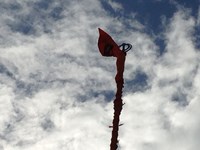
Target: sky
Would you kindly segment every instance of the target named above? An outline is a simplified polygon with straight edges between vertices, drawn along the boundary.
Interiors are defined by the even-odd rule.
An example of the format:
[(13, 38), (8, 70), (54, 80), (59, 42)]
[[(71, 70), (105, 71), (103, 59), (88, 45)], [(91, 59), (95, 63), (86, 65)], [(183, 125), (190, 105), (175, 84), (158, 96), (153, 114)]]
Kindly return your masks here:
[(133, 1), (125, 0), (48, 0), (5, 0), (0, 2), (0, 150), (78, 150), (82, 149), (91, 150), (105, 150), (109, 149), (112, 129), (109, 128), (113, 118), (113, 103), (116, 87), (114, 78), (116, 73), (116, 58), (101, 57), (97, 45), (99, 27), (109, 33), (118, 44), (125, 42), (132, 44), (134, 48), (127, 54), (124, 74), (125, 86), (123, 92), (123, 99), (125, 103), (120, 117), (120, 123), (124, 124), (119, 131), (119, 150), (197, 150), (200, 146), (199, 140), (200, 136), (199, 118), (200, 112), (200, 41), (200, 0), (137, 0)]

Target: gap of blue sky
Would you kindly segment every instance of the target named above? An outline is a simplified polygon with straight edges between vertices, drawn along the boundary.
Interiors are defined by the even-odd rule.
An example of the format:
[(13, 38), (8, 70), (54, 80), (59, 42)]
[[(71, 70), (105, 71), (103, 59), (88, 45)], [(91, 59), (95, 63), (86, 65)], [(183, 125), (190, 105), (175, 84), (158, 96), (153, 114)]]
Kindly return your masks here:
[[(193, 17), (197, 19), (198, 18), (198, 14), (200, 1), (198, 0), (186, 1), (188, 0), (136, 0), (132, 1), (128, 0), (113, 0), (113, 2), (117, 2), (123, 6), (124, 7), (120, 11), (116, 11), (111, 8), (108, 3), (104, 2), (103, 1), (103, 6), (104, 6), (106, 10), (110, 11), (111, 14), (116, 17), (130, 17), (131, 14), (134, 14), (135, 19), (137, 19), (141, 24), (145, 25), (145, 29), (144, 31), (155, 38), (155, 42), (160, 48), (160, 54), (162, 55), (165, 50), (166, 43), (165, 42), (162, 33), (165, 29), (165, 25), (169, 23), (169, 20), (180, 7), (183, 7), (189, 9), (190, 13)], [(196, 46), (198, 46), (199, 48), (199, 43), (197, 39), (196, 41)], [(196, 33), (198, 36), (199, 32), (199, 29), (196, 29)], [(131, 27), (127, 23), (127, 28)], [(199, 36), (196, 37), (199, 39)]]

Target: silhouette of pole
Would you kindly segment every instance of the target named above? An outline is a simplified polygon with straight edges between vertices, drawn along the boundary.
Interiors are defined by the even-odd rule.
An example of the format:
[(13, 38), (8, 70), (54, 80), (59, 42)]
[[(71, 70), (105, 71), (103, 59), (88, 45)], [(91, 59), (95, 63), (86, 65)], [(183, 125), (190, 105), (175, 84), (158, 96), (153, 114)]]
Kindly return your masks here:
[(121, 111), (123, 106), (122, 93), (123, 86), (124, 82), (123, 75), (124, 69), (125, 57), (126, 55), (123, 51), (122, 54), (117, 57), (117, 64), (116, 62), (117, 68), (117, 74), (115, 78), (116, 83), (117, 87), (116, 95), (115, 95), (116, 97), (114, 101), (114, 108), (113, 125), (112, 135), (111, 139), (110, 150), (117, 150), (118, 146), (118, 136), (119, 124)]
[[(106, 33), (106, 32), (99, 28), (99, 32), (98, 47), (101, 54), (106, 57), (116, 57), (117, 59), (116, 63), (117, 69), (117, 73), (115, 77), (116, 85), (117, 86), (116, 97), (114, 101), (114, 109), (113, 124), (111, 127), (113, 128), (112, 133), (110, 148), (110, 150), (117, 150), (118, 146), (118, 135), (120, 116), (123, 105), (122, 95), (122, 91), (124, 82), (123, 76), (125, 60), (126, 56), (126, 52), (132, 48), (132, 46), (131, 44), (123, 43), (122, 45), (118, 46), (112, 38), (111, 36)], [(122, 47), (122, 50), (119, 48)]]

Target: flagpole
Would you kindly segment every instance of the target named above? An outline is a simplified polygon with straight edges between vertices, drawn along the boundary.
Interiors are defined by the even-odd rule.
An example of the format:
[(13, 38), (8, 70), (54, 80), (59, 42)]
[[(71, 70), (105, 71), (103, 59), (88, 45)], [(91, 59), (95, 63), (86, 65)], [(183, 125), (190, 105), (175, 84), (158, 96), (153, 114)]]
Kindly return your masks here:
[(120, 115), (123, 107), (122, 92), (123, 92), (122, 90), (124, 86), (124, 81), (123, 76), (125, 60), (126, 54), (124, 53), (120, 54), (122, 55), (118, 55), (116, 64), (117, 66), (117, 74), (115, 78), (116, 83), (117, 87), (116, 95), (115, 95), (116, 97), (113, 103), (114, 103), (114, 111), (113, 122), (112, 129), (113, 127), (112, 134), (110, 148), (110, 150), (117, 150), (119, 141), (118, 138), (119, 125), (120, 119)]
[(119, 141), (118, 140), (118, 135), (120, 116), (122, 110), (123, 104), (122, 95), (122, 91), (124, 82), (123, 75), (125, 62), (126, 54), (132, 47), (132, 45), (127, 43), (122, 43), (119, 47), (116, 43), (109, 34), (108, 34), (104, 31), (102, 29), (98, 28), (99, 32), (98, 46), (99, 50), (102, 55), (102, 56), (111, 57), (116, 57), (117, 59), (116, 63), (117, 69), (117, 73), (115, 79), (117, 87), (116, 96), (115, 94), (116, 97), (114, 101), (114, 108), (113, 125), (109, 127), (113, 127), (112, 134), (110, 148), (110, 150), (117, 150)]

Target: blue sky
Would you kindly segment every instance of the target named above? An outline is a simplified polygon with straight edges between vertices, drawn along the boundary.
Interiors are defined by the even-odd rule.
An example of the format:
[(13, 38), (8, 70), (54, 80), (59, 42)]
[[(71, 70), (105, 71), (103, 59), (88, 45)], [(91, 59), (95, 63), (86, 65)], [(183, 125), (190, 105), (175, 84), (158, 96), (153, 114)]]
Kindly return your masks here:
[[(174, 1), (166, 0), (148, 0), (150, 1), (141, 0), (131, 1), (127, 0), (123, 1), (119, 0), (117, 0), (113, 2), (118, 2), (123, 6), (123, 10), (119, 11), (114, 11), (107, 3), (103, 3), (105, 7), (113, 16), (117, 17), (121, 17), (121, 16), (125, 17), (129, 17), (130, 14), (133, 13), (135, 14), (135, 18), (143, 24), (144, 24), (146, 28), (145, 32), (153, 36), (153, 35), (157, 35), (162, 34), (163, 30), (164, 32), (164, 27), (162, 23), (164, 20), (168, 22), (169, 20), (177, 10), (179, 7), (183, 7), (188, 9), (193, 17), (197, 19), (198, 17), (198, 13), (199, 5), (200, 1), (198, 0), (191, 1), (183, 0), (172, 0)], [(156, 44), (160, 47), (160, 52), (162, 53), (163, 52), (165, 48), (165, 43), (163, 38), (162, 40), (162, 35), (161, 37), (157, 37), (155, 40)], [(199, 33), (199, 29), (196, 29), (196, 32)], [(196, 42), (197, 46), (199, 46), (198, 42), (197, 44)]]
[(113, 112), (113, 101), (116, 87), (114, 78), (116, 74), (115, 58), (101, 57), (97, 45), (99, 26), (111, 35), (119, 45), (124, 42), (132, 43), (133, 48), (127, 55), (124, 75), (125, 85), (123, 93), (124, 106), (122, 111), (120, 123), (124, 123), (119, 132), (120, 150), (130, 150), (134, 149), (141, 150), (197, 150), (199, 146), (200, 130), (199, 131), (200, 97), (199, 93), (200, 87), (200, 55), (199, 51), (200, 47), (200, 0), (190, 0), (136, 0), (132, 1), (124, 0), (81, 0), (60, 0), (56, 1), (36, 0), (7, 0), (0, 2), (0, 150), (77, 150), (83, 148), (89, 150), (104, 150), (109, 149), (111, 134), (110, 126), (112, 122)]

